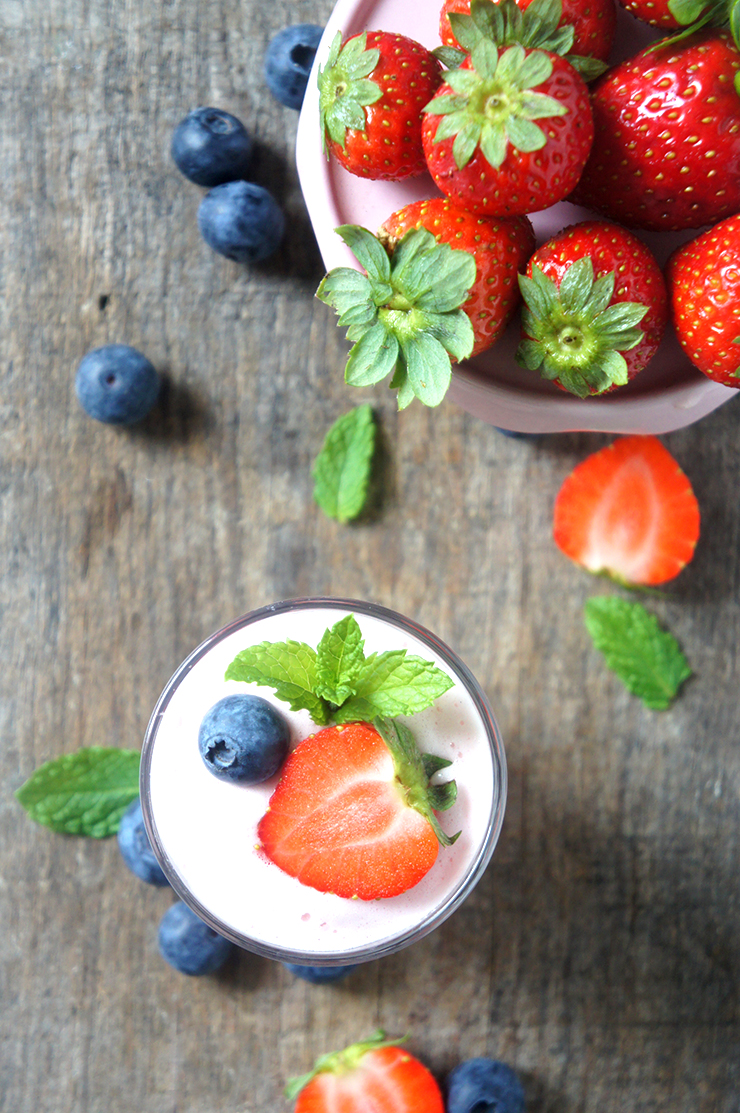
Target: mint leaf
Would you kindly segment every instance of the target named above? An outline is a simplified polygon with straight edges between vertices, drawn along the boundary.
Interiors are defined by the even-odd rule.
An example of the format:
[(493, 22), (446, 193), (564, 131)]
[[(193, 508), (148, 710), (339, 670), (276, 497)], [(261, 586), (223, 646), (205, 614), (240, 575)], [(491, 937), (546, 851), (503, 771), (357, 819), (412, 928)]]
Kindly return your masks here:
[(279, 699), (287, 703), (292, 711), (307, 710), (317, 725), (325, 725), (329, 720), (329, 710), (325, 702), (317, 692), (317, 652), (304, 643), (289, 640), (284, 642), (264, 642), (241, 651), (227, 668), (225, 679), (251, 683), (272, 688)]
[(339, 705), (345, 702), (355, 692), (354, 683), (365, 659), (363, 651), (364, 643), (360, 628), (354, 616), (350, 614), (340, 620), (322, 636), (317, 652), (317, 689), (320, 695), (332, 704)]
[(433, 702), (453, 685), (453, 680), (445, 673), (432, 664), (418, 657), (408, 655), (405, 650), (396, 650), (378, 654), (371, 654), (365, 661), (355, 683), (355, 694), (333, 714), (336, 722), (369, 721), (377, 716), (390, 717), (415, 714), (430, 706)]
[(616, 673), (630, 692), (639, 697), (647, 707), (657, 710), (668, 709), (682, 683), (691, 675), (692, 671), (675, 638), (660, 626), (657, 620), (639, 603), (628, 602), (616, 596), (597, 596), (588, 600), (585, 606), (585, 624), (596, 648), (604, 654), (608, 667)]
[(139, 794), (139, 772), (140, 756), (139, 751), (104, 747), (89, 747), (44, 763), (31, 776), (15, 793), (16, 798), (34, 821), (62, 833), (102, 838), (116, 834), (123, 812)]
[(366, 498), (375, 443), (375, 423), (372, 409), (369, 404), (362, 404), (338, 419), (329, 430), (312, 469), (314, 481), (314, 499), (326, 515), (341, 522), (347, 522), (357, 517), (363, 508)]

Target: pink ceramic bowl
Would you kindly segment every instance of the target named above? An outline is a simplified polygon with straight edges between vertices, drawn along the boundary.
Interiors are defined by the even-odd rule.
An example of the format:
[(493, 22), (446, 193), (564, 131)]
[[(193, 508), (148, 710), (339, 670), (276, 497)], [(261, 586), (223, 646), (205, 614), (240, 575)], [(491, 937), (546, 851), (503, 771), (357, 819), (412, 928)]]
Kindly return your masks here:
[[(709, 380), (689, 363), (671, 330), (650, 365), (628, 386), (600, 399), (581, 400), (562, 391), (516, 364), (513, 356), (520, 336), (517, 317), (503, 338), (488, 352), (456, 367), (448, 396), (464, 409), (495, 426), (526, 433), (549, 433), (579, 430), (615, 433), (664, 433), (692, 424), (739, 393)], [(299, 120), (296, 155), (299, 177), (307, 208), (326, 268), (357, 265), (353, 255), (333, 230), (342, 223), (356, 223), (375, 231), (392, 212), (411, 201), (439, 194), (428, 175), (401, 183), (371, 182), (351, 175), (323, 155), (319, 124), (317, 68), (325, 59), (337, 29), (347, 36), (370, 28), (401, 32), (431, 48), (439, 45), (438, 22), (442, 0), (339, 0), (328, 22), (317, 55)], [(562, 203), (532, 217), (539, 244), (574, 221), (592, 218), (593, 214), (568, 203)], [(630, 56), (656, 37), (655, 32), (620, 9), (614, 61)], [(647, 233), (642, 235), (662, 265), (674, 247), (698, 233)]]

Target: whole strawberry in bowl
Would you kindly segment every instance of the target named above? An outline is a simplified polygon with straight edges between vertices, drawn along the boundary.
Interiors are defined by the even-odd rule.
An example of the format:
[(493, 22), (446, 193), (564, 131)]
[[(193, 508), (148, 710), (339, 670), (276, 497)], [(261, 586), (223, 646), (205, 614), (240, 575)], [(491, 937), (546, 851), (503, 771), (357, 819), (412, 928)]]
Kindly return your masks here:
[(539, 212), (563, 200), (575, 187), (588, 157), (594, 133), (588, 89), (569, 62), (558, 55), (513, 44), (500, 51), (493, 42), (481, 40), (458, 69), (448, 72), (446, 81), (425, 109), (422, 137), (427, 163), (435, 183), (446, 195), (471, 212), (502, 216)]
[(728, 32), (705, 28), (684, 38), (645, 49), (608, 72), (592, 88), (595, 135), (590, 156), (574, 195), (578, 203), (631, 228), (653, 231), (671, 231), (699, 228), (740, 211), (740, 98), (734, 81), (740, 68), (740, 52)]
[(679, 341), (692, 363), (707, 377), (728, 387), (740, 389), (740, 214), (722, 221), (676, 250), (670, 259), (666, 271), (673, 321)]
[(407, 36), (380, 31), (372, 31), (342, 39), (341, 31), (336, 33), (326, 62), (318, 71), (321, 124), (328, 152), (350, 173), (371, 179), (399, 180), (424, 173), (425, 163), (421, 140), (419, 112), (441, 82), (442, 72), (440, 63), (426, 48)]
[(580, 398), (601, 394), (626, 385), (654, 357), (668, 322), (667, 294), (661, 269), (647, 246), (628, 230), (607, 221), (588, 221), (569, 227), (538, 249), (529, 260), (527, 275), (519, 279), (525, 303), (522, 321), (524, 338), (517, 351), (517, 359), (530, 370), (539, 370), (543, 376)]
[[(516, 355), (521, 339), (519, 309), (515, 309), (511, 322), (488, 349), (450, 360), (451, 369), (445, 398), (495, 426), (526, 433), (584, 430), (618, 433), (663, 433), (691, 424), (727, 401), (735, 393), (702, 375), (686, 356), (670, 324), (655, 355), (641, 372), (618, 389), (579, 399), (517, 362)], [(428, 173), (396, 181), (366, 179), (346, 171), (335, 158), (326, 159), (320, 123), (318, 70), (325, 65), (336, 31), (342, 31), (342, 39), (376, 29), (407, 35), (432, 51), (442, 47), (439, 30), (441, 0), (426, 0), (413, 6), (402, 0), (339, 0), (327, 24), (299, 120), (296, 154), (300, 183), (326, 272), (339, 268), (361, 272), (362, 266), (337, 228), (353, 225), (377, 232), (393, 213), (401, 212), (409, 205), (439, 200), (440, 191)], [(525, 215), (534, 229), (537, 244), (542, 244), (575, 222), (594, 219), (594, 211), (575, 203), (571, 192), (568, 199)], [(617, 30), (610, 62), (619, 62), (657, 41), (659, 33), (617, 5)], [(641, 232), (635, 232), (649, 247), (661, 268), (676, 248), (689, 237), (687, 232)], [(479, 23), (492, 22), (483, 9), (499, 9), (503, 5), (480, 0), (475, 6)], [(497, 47), (500, 58), (514, 42), (508, 40)], [(568, 55), (575, 47), (564, 38), (560, 46)], [(549, 47), (529, 45), (525, 49), (547, 51)], [(454, 18), (470, 21), (473, 17), (464, 13)], [(539, 8), (532, 0), (526, 11)]]

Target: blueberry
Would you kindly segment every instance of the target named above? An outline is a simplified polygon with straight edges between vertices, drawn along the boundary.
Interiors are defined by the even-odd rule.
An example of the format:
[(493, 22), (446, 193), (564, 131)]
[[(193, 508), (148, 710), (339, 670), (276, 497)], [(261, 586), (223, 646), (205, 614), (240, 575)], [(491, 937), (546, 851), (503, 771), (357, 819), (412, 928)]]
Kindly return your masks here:
[(316, 967), (284, 963), (285, 968), (298, 977), (313, 984), (320, 984), (333, 982), (342, 979), (354, 969), (354, 965)]
[(453, 1069), (447, 1079), (447, 1113), (523, 1113), (525, 1102), (524, 1090), (518, 1075), (506, 1064), (486, 1058), (474, 1058), (463, 1062)]
[(177, 902), (170, 907), (161, 920), (158, 933), (158, 945), (163, 958), (178, 971), (190, 975), (202, 975), (212, 973), (223, 965), (235, 949), (235, 945), (208, 926), (184, 902)]
[(515, 439), (534, 440), (539, 439), (540, 434), (525, 433), (506, 429), (500, 427), (496, 427), (497, 431), (507, 437)]
[(127, 425), (141, 420), (151, 410), (159, 394), (160, 382), (156, 371), (148, 359), (141, 353), (128, 345), (111, 344), (93, 350), (86, 354), (80, 363), (76, 374), (75, 389), (79, 402), (88, 415), (97, 420), (108, 424)]
[(178, 125), (173, 134), (171, 145), (171, 154), (179, 170), (191, 181), (201, 186), (210, 187), (245, 177), (250, 163), (254, 141), (240, 120), (229, 113), (213, 107), (201, 107), (190, 112)]
[(198, 223), (203, 238), (213, 250), (238, 263), (253, 263), (264, 259), (276, 251), (283, 236), (285, 224), (283, 212), (271, 194), (261, 186), (246, 181), (232, 181), (215, 187), (203, 197), (198, 210)]
[(122, 816), (117, 835), (119, 848), (125, 863), (132, 872), (143, 881), (156, 886), (164, 886), (169, 883), (154, 854), (144, 824), (140, 800), (138, 797), (128, 808)]
[(254, 784), (266, 780), (275, 774), (287, 755), (290, 737), (289, 726), (284, 717), (266, 700), (250, 694), (239, 694), (225, 697), (209, 709), (201, 722), (198, 739), (201, 756), (211, 772), (223, 779)]
[(319, 42), (323, 33), (323, 27), (310, 24), (300, 24), (285, 28), (276, 34), (270, 42), (266, 51), (264, 67), (267, 85), (274, 97), (281, 103), (289, 108), (300, 109), (303, 101), (308, 79)]

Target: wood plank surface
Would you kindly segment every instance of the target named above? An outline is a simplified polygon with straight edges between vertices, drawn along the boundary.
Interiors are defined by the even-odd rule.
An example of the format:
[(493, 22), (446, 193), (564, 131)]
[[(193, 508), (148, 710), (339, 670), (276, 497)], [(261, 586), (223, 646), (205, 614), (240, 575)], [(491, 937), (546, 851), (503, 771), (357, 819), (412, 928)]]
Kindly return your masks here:
[[(260, 68), (266, 41), (288, 22), (325, 22), (329, 0), (190, 0), (0, 0), (0, 655), (0, 907), (0, 1111), (11, 1113), (267, 1113), (289, 1108), (281, 1088), (317, 1056), (382, 1026), (408, 1043), (440, 1078), (463, 1057), (501, 1057), (522, 1072), (529, 1113), (736, 1113), (740, 1108), (740, 646), (740, 404), (731, 402), (696, 425), (662, 438), (693, 480), (704, 518), (695, 563), (648, 606), (679, 638), (696, 672), (671, 712), (653, 713), (624, 691), (590, 646), (581, 618), (585, 598), (614, 589), (571, 566), (551, 542), (552, 500), (572, 465), (608, 438), (584, 434), (512, 440), (448, 403), (431, 412), (415, 404), (399, 415), (386, 388), (351, 392), (341, 381), (346, 346), (329, 310), (312, 296), (323, 271), (300, 196), (293, 159), (296, 116), (269, 97)], [(494, 861), (467, 904), (428, 939), (333, 986), (314, 987), (246, 951), (213, 978), (186, 978), (169, 969), (156, 950), (157, 923), (173, 896), (138, 883), (121, 862), (115, 843), (58, 836), (29, 822), (12, 794), (42, 761), (93, 744), (138, 748), (160, 689), (185, 655), (208, 634), (240, 613), (280, 598), (329, 593), (378, 601), (423, 622), (459, 652), (486, 689), (502, 728), (511, 773), (507, 818)], [(252, 270), (227, 263), (203, 245), (195, 220), (200, 191), (177, 174), (167, 152), (173, 126), (198, 103), (234, 111), (259, 138), (256, 178), (274, 191), (289, 215), (289, 235), (275, 259)], [(327, 520), (312, 501), (311, 464), (330, 422), (363, 399), (374, 406), (381, 430), (380, 477), (369, 511), (352, 527)], [(73, 397), (74, 368), (87, 349), (113, 340), (134, 344), (166, 374), (166, 389), (154, 415), (128, 432), (88, 420)]]

